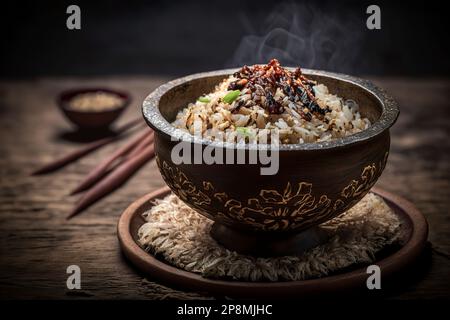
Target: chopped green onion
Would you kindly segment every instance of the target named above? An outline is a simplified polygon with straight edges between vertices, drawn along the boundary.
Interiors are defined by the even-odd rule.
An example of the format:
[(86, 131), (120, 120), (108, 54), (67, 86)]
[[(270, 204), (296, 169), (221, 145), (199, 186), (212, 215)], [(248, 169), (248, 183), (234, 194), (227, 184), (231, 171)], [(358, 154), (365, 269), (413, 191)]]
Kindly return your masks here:
[(244, 136), (251, 136), (252, 134), (250, 128), (244, 127), (236, 127), (236, 131), (240, 134)]
[(222, 101), (228, 104), (232, 104), (231, 103), (236, 100), (240, 93), (240, 90), (235, 90), (227, 93), (223, 98)]
[(200, 97), (199, 96), (198, 101), (205, 103), (209, 103), (211, 100), (209, 98), (205, 97)]

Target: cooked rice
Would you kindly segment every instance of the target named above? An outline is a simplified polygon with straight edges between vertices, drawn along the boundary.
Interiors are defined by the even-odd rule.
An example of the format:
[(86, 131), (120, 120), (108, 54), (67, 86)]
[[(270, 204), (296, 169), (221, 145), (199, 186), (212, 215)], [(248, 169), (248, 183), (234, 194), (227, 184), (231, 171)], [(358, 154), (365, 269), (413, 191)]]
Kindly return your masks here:
[[(211, 140), (237, 142), (242, 140), (260, 143), (270, 143), (270, 133), (277, 132), (280, 144), (293, 144), (326, 141), (347, 136), (367, 129), (371, 124), (369, 119), (361, 116), (357, 102), (350, 100), (346, 100), (329, 92), (327, 86), (315, 82), (306, 78), (299, 69), (293, 72), (279, 66), (277, 60), (273, 60), (267, 65), (261, 66), (245, 67), (235, 74), (230, 76), (217, 85), (214, 91), (206, 94), (180, 111), (172, 125), (192, 135), (201, 133), (202, 137)], [(225, 97), (236, 88), (240, 88), (238, 97), (234, 101), (227, 103)], [(269, 78), (267, 87), (258, 76)], [(271, 77), (278, 72), (282, 76), (277, 76), (275, 84)], [(249, 82), (249, 73), (253, 78), (254, 83)], [(245, 85), (240, 84), (244, 80)]]
[(383, 199), (376, 195), (369, 193), (358, 203), (342, 215), (320, 225), (330, 236), (327, 242), (307, 251), (303, 255), (265, 258), (243, 255), (229, 250), (220, 245), (209, 234), (213, 222), (190, 208), (175, 195), (171, 194), (162, 199), (155, 201), (155, 205), (143, 215), (146, 221), (138, 231), (139, 242), (148, 251), (161, 255), (167, 262), (187, 271), (198, 273), (205, 277), (214, 278), (226, 277), (246, 281), (279, 281), (300, 280), (323, 277), (348, 267), (361, 264), (369, 264), (374, 262), (376, 253), (399, 240), (400, 230), (400, 221)]

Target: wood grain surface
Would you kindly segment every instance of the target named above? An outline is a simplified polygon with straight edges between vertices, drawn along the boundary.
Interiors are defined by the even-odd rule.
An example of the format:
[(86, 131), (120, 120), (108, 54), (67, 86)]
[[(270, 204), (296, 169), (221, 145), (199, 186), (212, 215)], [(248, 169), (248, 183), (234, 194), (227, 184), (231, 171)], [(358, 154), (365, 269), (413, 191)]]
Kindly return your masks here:
[[(205, 293), (184, 292), (176, 288), (170, 288), (145, 277), (127, 263), (120, 251), (116, 234), (116, 225), (120, 214), (132, 201), (164, 184), (154, 161), (147, 164), (124, 186), (88, 209), (83, 214), (68, 221), (64, 219), (78, 198), (67, 195), (91, 168), (125, 141), (109, 145), (53, 174), (36, 177), (28, 176), (31, 171), (48, 161), (83, 144), (72, 140), (80, 139), (55, 106), (55, 98), (62, 90), (82, 86), (107, 86), (128, 91), (133, 95), (133, 102), (120, 122), (140, 116), (140, 103), (148, 93), (168, 79), (157, 77), (112, 77), (108, 78), (45, 78), (0, 82), (0, 299), (118, 299), (211, 298)], [(390, 299), (433, 298), (450, 298), (450, 292), (450, 217), (449, 213), (450, 203), (450, 79), (438, 79), (378, 78), (373, 80), (397, 99), (401, 108), (400, 118), (392, 130), (392, 147), (387, 166), (377, 185), (411, 200), (427, 217), (430, 229), (429, 239), (430, 245), (417, 264), (405, 271), (406, 279), (402, 284), (379, 294)], [(79, 265), (82, 272), (82, 289), (70, 291), (66, 287), (66, 268), (73, 264)]]

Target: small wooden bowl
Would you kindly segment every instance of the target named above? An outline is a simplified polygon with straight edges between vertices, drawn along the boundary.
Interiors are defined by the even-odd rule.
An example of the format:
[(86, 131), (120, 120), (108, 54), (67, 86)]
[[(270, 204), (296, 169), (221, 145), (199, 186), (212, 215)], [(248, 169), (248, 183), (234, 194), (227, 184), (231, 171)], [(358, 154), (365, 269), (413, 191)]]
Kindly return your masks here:
[[(62, 92), (58, 98), (58, 106), (67, 118), (67, 119), (80, 128), (87, 129), (107, 128), (119, 117), (129, 104), (131, 101), (130, 95), (128, 93), (121, 91), (104, 88), (81, 88), (79, 89), (75, 89)], [(70, 100), (79, 94), (90, 93), (95, 93), (98, 92), (102, 92), (115, 95), (122, 99), (123, 104), (113, 109), (102, 111), (81, 111), (75, 110), (69, 106)]]

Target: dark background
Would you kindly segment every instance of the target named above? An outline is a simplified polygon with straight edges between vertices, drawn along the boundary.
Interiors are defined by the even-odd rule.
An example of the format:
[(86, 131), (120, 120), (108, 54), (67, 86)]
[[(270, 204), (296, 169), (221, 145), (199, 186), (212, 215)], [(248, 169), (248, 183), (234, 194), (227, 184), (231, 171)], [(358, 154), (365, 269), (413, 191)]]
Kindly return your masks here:
[[(18, 1), (1, 4), (2, 59), (0, 77), (9, 78), (55, 75), (156, 74), (175, 76), (249, 63), (264, 62), (271, 57), (278, 57), (283, 64), (365, 75), (448, 76), (450, 69), (446, 12), (443, 3), (432, 1), (407, 2), (393, 1), (218, 1), (173, 1), (29, 1)], [(372, 3), (380, 5), (382, 16), (382, 29), (373, 31), (366, 29), (366, 7)], [(70, 31), (66, 28), (66, 9), (69, 4), (78, 4), (81, 8), (82, 30)]]

